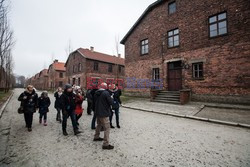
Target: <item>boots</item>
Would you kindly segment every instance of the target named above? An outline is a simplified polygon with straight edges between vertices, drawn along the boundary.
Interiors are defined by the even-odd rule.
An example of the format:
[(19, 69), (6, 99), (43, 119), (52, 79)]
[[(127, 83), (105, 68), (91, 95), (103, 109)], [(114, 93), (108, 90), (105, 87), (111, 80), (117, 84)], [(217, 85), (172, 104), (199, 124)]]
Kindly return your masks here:
[(48, 121), (44, 120), (44, 126), (47, 126), (47, 122)]
[(42, 118), (39, 118), (39, 124), (43, 123), (42, 122)]
[(63, 130), (63, 135), (65, 136), (69, 135), (68, 134), (66, 130)]
[(81, 133), (82, 132), (77, 129), (75, 129), (74, 132), (75, 135), (77, 135)]
[(115, 128), (112, 124), (111, 122), (110, 124), (110, 128), (114, 129)]
[(106, 146), (102, 146), (102, 149), (107, 150), (115, 149), (114, 148), (114, 146), (110, 145)]

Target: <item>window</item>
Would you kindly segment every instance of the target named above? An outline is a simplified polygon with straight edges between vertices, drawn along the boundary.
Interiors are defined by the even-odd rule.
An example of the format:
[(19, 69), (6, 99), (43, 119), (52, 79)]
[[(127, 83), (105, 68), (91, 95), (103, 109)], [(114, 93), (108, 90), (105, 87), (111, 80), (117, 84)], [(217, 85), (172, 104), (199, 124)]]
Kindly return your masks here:
[(109, 64), (108, 68), (108, 72), (112, 72), (112, 64)]
[(73, 74), (75, 71), (75, 66), (73, 64)]
[(82, 64), (80, 62), (78, 65), (78, 72), (81, 72), (82, 70)]
[(175, 13), (176, 11), (176, 2), (175, 1), (168, 4), (168, 13), (171, 14)]
[(149, 50), (148, 41), (148, 39), (144, 39), (146, 40), (142, 40), (141, 43), (141, 55), (143, 55), (148, 54)]
[(122, 67), (123, 66), (119, 65), (119, 73), (123, 72), (122, 71)]
[(214, 16), (209, 17), (209, 35), (210, 37), (214, 37), (222, 35), (227, 34), (227, 14), (225, 11), (224, 13), (218, 14)]
[(61, 71), (59, 74), (60, 79), (61, 78), (63, 78), (63, 73)]
[(193, 74), (193, 78), (198, 79), (203, 79), (203, 63), (202, 62), (200, 63), (193, 63), (192, 66)]
[(153, 81), (159, 81), (160, 79), (160, 72), (159, 68), (153, 68), (153, 76), (152, 77)]
[(168, 47), (170, 48), (179, 46), (179, 29), (178, 28), (173, 30), (172, 30), (168, 32)]
[(75, 85), (76, 79), (74, 78), (73, 77), (72, 84)]
[(63, 82), (61, 80), (59, 83), (59, 87), (63, 87)]
[(94, 70), (97, 71), (98, 71), (98, 62), (94, 62)]
[(78, 86), (81, 86), (81, 80), (82, 79), (78, 78)]

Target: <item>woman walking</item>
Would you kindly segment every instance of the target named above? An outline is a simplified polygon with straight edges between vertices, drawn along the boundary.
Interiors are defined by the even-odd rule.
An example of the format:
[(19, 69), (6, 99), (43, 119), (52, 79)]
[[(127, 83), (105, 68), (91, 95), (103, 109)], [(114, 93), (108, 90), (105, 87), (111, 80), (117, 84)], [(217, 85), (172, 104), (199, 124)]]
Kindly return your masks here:
[(40, 125), (42, 122), (42, 118), (44, 122), (44, 126), (47, 126), (47, 112), (49, 112), (49, 107), (51, 103), (49, 96), (48, 98), (48, 93), (46, 90), (44, 93), (43, 91), (41, 95), (38, 99), (38, 104), (40, 116), (39, 117), (39, 121)]
[(77, 126), (79, 126), (79, 122), (77, 121), (81, 118), (83, 111), (83, 109), (82, 104), (84, 100), (84, 96), (80, 87), (76, 87), (75, 91), (76, 95), (76, 107), (75, 111), (76, 117), (76, 122)]
[(38, 96), (34, 89), (32, 85), (28, 85), (25, 91), (19, 96), (18, 100), (21, 101), (22, 107), (23, 107), (24, 115), (25, 122), (29, 132), (33, 131), (32, 130), (33, 114), (34, 112), (35, 114), (38, 103)]
[(57, 111), (56, 121), (59, 121), (61, 124), (62, 120), (61, 115), (62, 109), (62, 105), (63, 107), (61, 97), (62, 97), (61, 95), (63, 94), (63, 90), (60, 86), (54, 94), (55, 100), (54, 106)]

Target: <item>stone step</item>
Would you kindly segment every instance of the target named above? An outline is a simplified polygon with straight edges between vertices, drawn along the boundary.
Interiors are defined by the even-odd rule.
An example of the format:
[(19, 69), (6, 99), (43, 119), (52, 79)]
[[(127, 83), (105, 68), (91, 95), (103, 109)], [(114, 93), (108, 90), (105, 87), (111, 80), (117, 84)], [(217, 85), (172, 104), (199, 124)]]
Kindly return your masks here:
[(153, 102), (165, 103), (176, 104), (182, 104), (178, 101), (174, 101), (164, 100), (153, 100)]
[(159, 97), (154, 98), (157, 100), (163, 100), (176, 101), (180, 101), (180, 98), (169, 98)]
[(170, 94), (158, 94), (157, 97), (168, 97), (172, 98), (170, 97), (180, 98), (180, 95), (176, 95), (172, 94), (174, 95)]

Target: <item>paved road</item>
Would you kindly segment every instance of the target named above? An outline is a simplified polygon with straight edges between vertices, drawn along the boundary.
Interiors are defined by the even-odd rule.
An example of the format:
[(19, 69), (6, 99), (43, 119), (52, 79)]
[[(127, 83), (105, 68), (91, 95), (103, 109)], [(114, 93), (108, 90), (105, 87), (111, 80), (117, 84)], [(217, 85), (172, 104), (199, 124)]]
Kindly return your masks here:
[[(25, 129), (22, 115), (17, 114), (16, 110), (19, 104), (16, 99), (21, 92), (19, 88), (15, 93), (0, 121), (0, 166), (9, 166), (42, 167), (46, 166), (57, 167), (71, 166), (78, 167), (120, 167), (128, 166), (141, 167), (169, 167), (181, 167), (185, 166), (195, 167), (205, 166), (250, 167), (250, 130), (246, 129), (208, 123), (166, 116), (126, 109), (121, 109), (121, 129), (112, 129), (111, 134), (111, 143), (115, 145), (115, 149), (111, 151), (102, 151), (101, 144), (92, 142), (94, 132), (90, 128), (91, 116), (87, 116), (85, 112), (80, 122), (82, 133), (79, 137), (74, 136), (69, 122), (68, 127), (69, 136), (63, 136), (61, 130), (61, 125), (55, 121), (55, 111), (52, 105), (48, 118), (48, 126), (44, 127), (38, 123), (38, 114), (35, 114), (33, 131), (30, 133)], [(84, 106), (86, 109), (86, 102)]]

